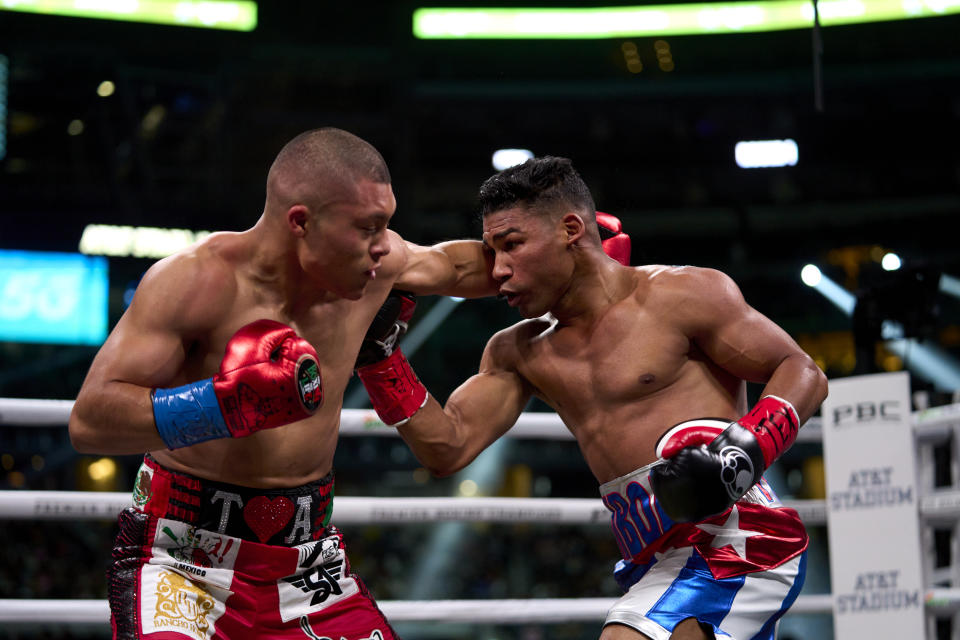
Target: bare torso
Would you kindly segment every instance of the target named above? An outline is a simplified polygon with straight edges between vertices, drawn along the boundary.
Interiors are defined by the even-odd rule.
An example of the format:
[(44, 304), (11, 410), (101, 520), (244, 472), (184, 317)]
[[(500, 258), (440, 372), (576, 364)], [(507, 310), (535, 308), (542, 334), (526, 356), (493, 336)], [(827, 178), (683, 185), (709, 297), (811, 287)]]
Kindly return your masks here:
[(554, 408), (576, 438), (589, 466), (600, 483), (626, 474), (655, 460), (655, 445), (661, 434), (673, 425), (690, 419), (706, 417), (736, 419), (745, 409), (745, 387), (742, 381), (710, 362), (699, 348), (672, 323), (669, 308), (658, 294), (653, 276), (663, 267), (637, 267), (634, 292), (612, 305), (586, 326), (573, 325), (561, 326), (553, 318), (524, 321), (510, 330), (515, 332), (517, 348), (517, 372), (534, 387), (534, 393)]
[(316, 302), (297, 308), (279, 302), (269, 283), (259, 282), (242, 261), (243, 249), (229, 245), (242, 240), (226, 235), (219, 241), (228, 246), (214, 247), (220, 258), (235, 261), (236, 293), (222, 322), (207, 333), (184, 341), (186, 359), (169, 387), (209, 377), (216, 373), (228, 341), (239, 328), (258, 319), (272, 319), (289, 325), (314, 346), (318, 354), (324, 397), (322, 407), (310, 418), (241, 438), (218, 439), (175, 450), (161, 449), (151, 453), (161, 464), (205, 478), (252, 487), (296, 486), (322, 477), (331, 470), (337, 440), (343, 395), (352, 373), (356, 355), (367, 328), (388, 293), (392, 280), (386, 272), (370, 283), (359, 300), (336, 299)]

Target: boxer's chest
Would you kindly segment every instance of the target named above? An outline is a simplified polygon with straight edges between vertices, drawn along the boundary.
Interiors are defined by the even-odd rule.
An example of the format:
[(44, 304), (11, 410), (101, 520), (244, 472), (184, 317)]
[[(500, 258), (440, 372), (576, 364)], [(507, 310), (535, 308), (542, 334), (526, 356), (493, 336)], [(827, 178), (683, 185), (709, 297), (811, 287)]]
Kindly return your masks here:
[(210, 375), (218, 369), (228, 341), (238, 328), (259, 319), (272, 319), (292, 327), (299, 336), (307, 340), (316, 350), (325, 387), (334, 393), (346, 386), (351, 375), (357, 352), (373, 313), (361, 306), (345, 301), (341, 303), (318, 305), (292, 312), (276, 305), (258, 304), (254, 301), (247, 301), (246, 305), (240, 306), (227, 322), (211, 331), (207, 339), (196, 342), (196, 360), (205, 375)]
[(551, 404), (584, 403), (611, 405), (634, 402), (662, 390), (678, 379), (689, 361), (690, 343), (685, 336), (660, 318), (638, 307), (632, 306), (607, 316), (589, 330), (568, 330), (564, 328), (552, 332), (533, 342), (523, 372), (525, 376)]

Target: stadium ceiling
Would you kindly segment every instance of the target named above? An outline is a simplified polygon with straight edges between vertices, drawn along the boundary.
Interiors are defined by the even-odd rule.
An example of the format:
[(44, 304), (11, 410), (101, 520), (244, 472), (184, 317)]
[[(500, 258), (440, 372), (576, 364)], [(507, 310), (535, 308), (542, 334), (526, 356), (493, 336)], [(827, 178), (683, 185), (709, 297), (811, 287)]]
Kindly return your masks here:
[[(0, 11), (0, 53), (7, 61), (6, 155), (0, 162), (1, 214), (28, 223), (42, 213), (46, 222), (41, 240), (27, 224), (5, 225), (4, 242), (73, 250), (86, 223), (213, 229), (246, 227), (261, 211), (265, 170), (280, 145), (298, 131), (322, 125), (342, 126), (378, 145), (391, 165), (400, 208), (395, 223), (400, 230), (423, 241), (476, 232), (468, 216), (477, 184), (492, 172), (489, 155), (499, 147), (519, 147), (573, 158), (603, 208), (624, 214), (628, 225), (658, 234), (665, 252), (687, 244), (705, 250), (743, 233), (765, 238), (786, 234), (807, 254), (829, 244), (905, 239), (910, 228), (935, 227), (957, 213), (960, 188), (960, 60), (958, 15), (822, 27), (821, 110), (815, 103), (814, 45), (810, 29), (731, 34), (613, 37), (585, 40), (421, 40), (412, 35), (413, 14), (423, 3), (260, 3), (253, 31), (226, 31)], [(733, 163), (737, 140), (791, 137), (799, 146), (799, 162), (792, 168), (744, 171)], [(752, 249), (773, 262), (782, 246)], [(112, 95), (97, 95), (103, 81), (113, 82)]]

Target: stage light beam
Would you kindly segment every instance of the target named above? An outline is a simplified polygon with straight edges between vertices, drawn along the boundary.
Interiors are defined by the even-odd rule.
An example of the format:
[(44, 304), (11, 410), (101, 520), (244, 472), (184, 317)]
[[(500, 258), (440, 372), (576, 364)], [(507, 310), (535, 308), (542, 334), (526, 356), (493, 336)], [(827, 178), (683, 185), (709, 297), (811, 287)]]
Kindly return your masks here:
[(947, 274), (942, 274), (939, 283), (939, 290), (942, 292), (957, 298), (960, 298), (960, 279)]
[[(884, 319), (881, 330), (881, 337), (885, 342), (885, 346), (902, 360), (907, 370), (931, 382), (940, 391), (952, 392), (960, 390), (960, 361), (937, 346), (911, 338), (904, 338), (904, 328), (899, 322)], [(813, 280), (815, 265), (807, 265), (801, 273), (805, 283), (817, 290), (848, 316), (852, 316), (857, 303), (856, 297), (821, 273), (819, 282), (811, 285), (807, 280)], [(952, 288), (960, 298), (960, 280), (941, 274), (939, 289)]]
[(847, 291), (838, 284), (825, 275), (814, 265), (807, 265), (801, 272), (801, 277), (804, 282), (818, 291), (846, 315), (851, 317), (856, 304), (856, 297)]

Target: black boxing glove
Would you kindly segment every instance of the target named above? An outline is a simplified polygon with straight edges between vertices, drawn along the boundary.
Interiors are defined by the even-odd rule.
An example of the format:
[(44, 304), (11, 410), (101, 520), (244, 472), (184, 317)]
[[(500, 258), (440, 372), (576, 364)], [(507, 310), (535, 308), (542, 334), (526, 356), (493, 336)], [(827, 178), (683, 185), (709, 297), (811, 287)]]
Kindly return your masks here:
[(800, 425), (797, 413), (789, 402), (775, 396), (764, 396), (751, 411), (739, 420), (732, 423), (708, 419), (689, 421), (671, 429), (658, 441), (657, 452), (665, 461), (651, 470), (650, 479), (655, 496), (670, 518), (677, 522), (698, 521), (726, 510), (731, 506), (760, 480), (764, 471), (794, 442)]
[(355, 368), (367, 391), (374, 409), (382, 421), (389, 426), (397, 426), (404, 423), (426, 403), (427, 391), (414, 372), (399, 347), (399, 340), (408, 328), (408, 323), (415, 310), (416, 302), (414, 294), (393, 289), (382, 305), (368, 329), (357, 358)]

